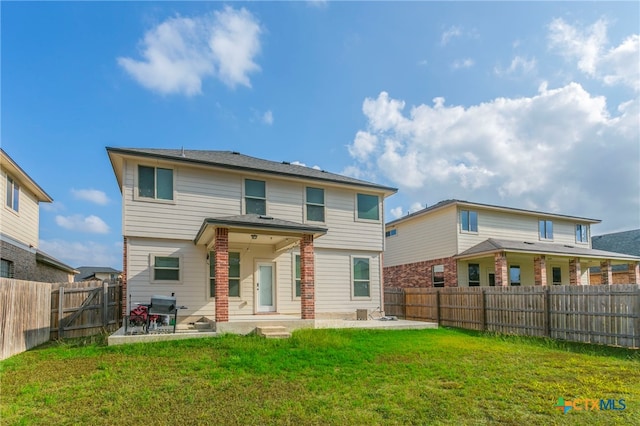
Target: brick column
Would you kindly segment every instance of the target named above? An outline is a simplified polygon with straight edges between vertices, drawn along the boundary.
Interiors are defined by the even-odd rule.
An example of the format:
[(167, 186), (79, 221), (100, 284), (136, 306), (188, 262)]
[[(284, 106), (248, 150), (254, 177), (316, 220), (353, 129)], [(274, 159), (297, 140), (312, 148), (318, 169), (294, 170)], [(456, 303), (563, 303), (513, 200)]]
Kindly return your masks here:
[(315, 278), (314, 255), (313, 235), (304, 234), (300, 242), (301, 292), (301, 319), (315, 319)]
[(534, 258), (534, 277), (535, 285), (546, 286), (547, 284), (546, 256), (541, 255)]
[(581, 285), (581, 267), (579, 258), (574, 258), (569, 260), (569, 269), (570, 281), (570, 285)]
[(608, 285), (613, 284), (613, 280), (611, 264), (610, 260), (605, 260), (600, 263), (601, 277), (601, 284), (604, 285)]
[(637, 262), (633, 263), (628, 263), (629, 284), (640, 284), (640, 262)]
[(215, 253), (214, 259), (210, 259), (210, 261), (215, 261), (215, 322), (228, 322), (229, 318), (229, 307), (228, 294), (229, 288), (228, 265), (228, 228), (215, 228), (214, 254)]
[(457, 264), (457, 260), (452, 257), (444, 259), (444, 287), (457, 287), (458, 285)]
[(509, 286), (508, 275), (507, 260), (505, 252), (500, 252), (495, 254), (494, 260), (495, 276), (495, 286)]

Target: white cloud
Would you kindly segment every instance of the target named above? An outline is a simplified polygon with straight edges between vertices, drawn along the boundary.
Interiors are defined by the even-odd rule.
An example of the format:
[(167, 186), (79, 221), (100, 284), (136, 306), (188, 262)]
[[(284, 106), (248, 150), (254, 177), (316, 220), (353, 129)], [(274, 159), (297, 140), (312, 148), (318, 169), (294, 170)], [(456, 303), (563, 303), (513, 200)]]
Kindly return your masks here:
[(512, 60), (509, 67), (504, 69), (498, 66), (497, 65), (494, 69), (495, 74), (502, 76), (525, 75), (529, 74), (535, 70), (537, 62), (535, 58), (530, 59), (520, 56), (515, 56)]
[(464, 58), (466, 59), (462, 59), (454, 61), (451, 65), (453, 69), (457, 69), (468, 68), (472, 67), (475, 63), (473, 59), (469, 58)]
[(262, 121), (263, 123), (268, 125), (272, 125), (274, 120), (272, 111), (271, 110), (267, 110), (262, 116)]
[(239, 84), (250, 87), (249, 74), (261, 70), (253, 58), (260, 52), (260, 26), (256, 19), (245, 9), (236, 10), (228, 6), (221, 10), (207, 15), (191, 18), (177, 16), (170, 18), (148, 31), (140, 43), (140, 53), (144, 59), (138, 60), (127, 57), (120, 57), (116, 60), (138, 83), (151, 90), (164, 94), (178, 93), (190, 96), (201, 93), (203, 79), (213, 75), (231, 88)]
[(453, 26), (448, 29), (442, 33), (441, 38), (441, 45), (444, 46), (448, 44), (453, 38), (461, 37), (462, 35), (462, 30), (459, 28), (461, 27)]
[(109, 226), (100, 218), (94, 215), (85, 216), (77, 214), (77, 215), (68, 216), (56, 215), (55, 220), (57, 225), (68, 230), (90, 233), (105, 234), (109, 232)]
[(72, 189), (71, 191), (74, 198), (87, 201), (100, 205), (107, 205), (110, 201), (106, 194), (102, 191), (93, 189), (79, 189), (81, 190)]
[(54, 201), (51, 203), (41, 203), (40, 206), (42, 210), (49, 212), (59, 212), (65, 210), (65, 206), (62, 202)]
[(57, 239), (52, 240), (39, 240), (39, 247), (40, 249), (54, 257), (73, 267), (88, 266), (99, 266), (112, 267), (119, 270), (122, 270), (122, 243), (106, 244), (102, 244), (90, 241), (88, 242), (74, 242)]
[(390, 209), (391, 219), (395, 219), (399, 218), (403, 216), (403, 210), (401, 206)]
[[(540, 92), (532, 96), (512, 99), (499, 98), (466, 108), (461, 106), (445, 106), (444, 99), (435, 97), (432, 105), (421, 104), (404, 113), (405, 103), (383, 92), (375, 99), (366, 98), (363, 103), (363, 111), (368, 121), (367, 130), (359, 130), (348, 149), (355, 162), (350, 171), (352, 176), (374, 176), (378, 182), (383, 178), (400, 187), (400, 194), (411, 197), (411, 201), (431, 204), (444, 199), (454, 198), (555, 211), (592, 217), (605, 217), (615, 213), (621, 222), (633, 218), (637, 227), (640, 159), (638, 109), (638, 99), (621, 104), (615, 117), (610, 117), (604, 97), (591, 95), (579, 84), (573, 83), (551, 90), (544, 84), (540, 86)], [(383, 143), (363, 145), (362, 133)]]
[(617, 46), (608, 49), (607, 28), (608, 22), (602, 18), (584, 29), (570, 24), (561, 19), (554, 19), (549, 26), (549, 47), (567, 59), (577, 61), (577, 68), (584, 73), (593, 78), (599, 79), (608, 85), (615, 85), (620, 84), (630, 87), (636, 91), (640, 91), (640, 36), (636, 34), (630, 35)]

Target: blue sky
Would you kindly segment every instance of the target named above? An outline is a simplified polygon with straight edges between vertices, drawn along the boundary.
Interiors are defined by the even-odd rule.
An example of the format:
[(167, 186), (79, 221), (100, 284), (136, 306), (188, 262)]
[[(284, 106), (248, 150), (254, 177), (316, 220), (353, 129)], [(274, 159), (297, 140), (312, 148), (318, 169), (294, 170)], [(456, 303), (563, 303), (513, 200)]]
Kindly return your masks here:
[(301, 163), (400, 188), (386, 203), (387, 220), (449, 198), (602, 219), (593, 229), (594, 235), (640, 227), (640, 57), (639, 52), (640, 4), (636, 2), (311, 2), (1, 2), (1, 141), (3, 149), (56, 200), (41, 206), (40, 248), (75, 267), (87, 265), (121, 267), (121, 203), (119, 190), (105, 150), (105, 146), (232, 150), (269, 160)]

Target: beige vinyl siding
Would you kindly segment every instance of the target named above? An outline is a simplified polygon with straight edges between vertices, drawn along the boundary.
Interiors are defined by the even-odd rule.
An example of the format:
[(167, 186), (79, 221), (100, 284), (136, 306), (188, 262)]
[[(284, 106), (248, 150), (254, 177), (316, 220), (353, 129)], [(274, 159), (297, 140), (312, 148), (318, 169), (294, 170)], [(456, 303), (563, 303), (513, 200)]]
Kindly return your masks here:
[[(178, 303), (189, 308), (178, 312), (180, 316), (189, 315), (214, 315), (213, 300), (210, 304), (206, 299), (207, 285), (206, 252), (203, 246), (195, 246), (192, 241), (186, 241), (158, 239), (133, 238), (129, 237), (127, 241), (128, 247), (127, 296), (133, 307), (136, 302), (148, 303), (152, 295), (170, 295), (174, 292)], [(181, 283), (151, 283), (150, 255), (169, 256), (181, 256)]]
[(386, 238), (386, 245), (384, 257), (384, 266), (386, 267), (452, 256), (456, 254), (456, 248), (457, 218), (455, 206), (450, 206), (430, 213), (426, 215), (416, 217), (393, 226), (387, 227), (387, 231), (391, 229), (397, 229), (397, 234)]
[[(355, 309), (366, 309), (373, 310), (381, 305), (380, 288), (380, 268), (381, 254), (373, 252), (348, 252), (336, 250), (317, 250), (316, 255), (316, 315), (320, 317), (324, 314), (355, 314)], [(351, 264), (353, 257), (362, 257), (370, 259), (370, 283), (371, 293), (370, 298), (352, 299), (352, 268)]]
[(2, 204), (1, 211), (1, 232), (6, 235), (28, 246), (38, 247), (39, 223), (39, 204), (36, 197), (19, 182), (20, 188), (18, 213), (6, 205), (7, 176), (3, 169), (1, 180), (2, 189), (1, 200)]
[[(194, 239), (205, 218), (238, 215), (243, 213), (243, 187), (245, 178), (266, 180), (267, 214), (274, 217), (299, 223), (304, 223), (304, 195), (307, 184), (292, 182), (280, 179), (264, 179), (259, 176), (228, 173), (223, 173), (202, 168), (181, 167), (173, 169), (175, 177), (175, 199), (170, 203), (135, 198), (134, 193), (137, 189), (135, 176), (138, 164), (130, 161), (126, 163), (123, 193), (123, 228), (125, 236), (160, 237), (172, 239)], [(383, 217), (377, 222), (355, 221), (355, 198), (357, 191), (313, 184), (325, 189), (326, 223), (310, 222), (328, 228), (328, 233), (315, 241), (317, 247), (330, 248), (383, 251)], [(382, 212), (383, 195), (379, 194)], [(166, 164), (158, 164), (159, 167), (172, 167)]]
[[(194, 239), (205, 218), (237, 215), (241, 213), (242, 179), (234, 175), (230, 175), (208, 170), (184, 167), (174, 168), (174, 199), (172, 203), (157, 202), (153, 200), (135, 199), (134, 193), (137, 189), (135, 183), (136, 163), (127, 162), (123, 192), (124, 228), (123, 232), (126, 236), (161, 237), (175, 239)], [(164, 167), (171, 168), (171, 165), (158, 165)]]
[(478, 212), (478, 233), (472, 233), (460, 231), (459, 214), (457, 215), (458, 251), (462, 252), (490, 238), (521, 241), (575, 245), (575, 222), (555, 218), (547, 219), (553, 221), (553, 240), (540, 241), (539, 237), (538, 220), (544, 217), (519, 213), (512, 213), (462, 207), (458, 207), (458, 211), (463, 210), (472, 210)]

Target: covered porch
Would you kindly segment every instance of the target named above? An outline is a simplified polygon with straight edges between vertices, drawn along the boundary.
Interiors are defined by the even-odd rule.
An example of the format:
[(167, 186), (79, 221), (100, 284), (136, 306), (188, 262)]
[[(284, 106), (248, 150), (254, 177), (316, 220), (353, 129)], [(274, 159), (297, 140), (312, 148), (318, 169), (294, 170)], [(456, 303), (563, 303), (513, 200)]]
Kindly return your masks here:
[(458, 264), (458, 283), (469, 286), (480, 286), (589, 285), (589, 268), (596, 266), (601, 270), (601, 284), (608, 285), (613, 284), (612, 269), (614, 265), (626, 265), (630, 283), (640, 283), (640, 258), (633, 256), (570, 245), (541, 242), (525, 242), (506, 240), (488, 239), (455, 257)]
[(326, 234), (327, 228), (293, 222), (264, 215), (247, 214), (234, 216), (205, 219), (194, 240), (195, 246), (204, 246), (208, 252), (207, 261), (209, 268), (209, 298), (214, 299), (216, 329), (224, 328), (231, 319), (250, 317), (274, 317), (283, 314), (297, 316), (299, 321), (315, 319), (315, 283), (314, 240)]

